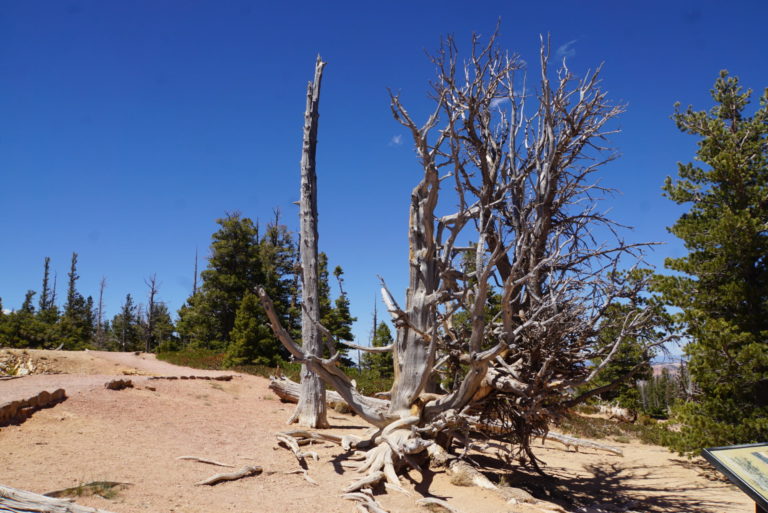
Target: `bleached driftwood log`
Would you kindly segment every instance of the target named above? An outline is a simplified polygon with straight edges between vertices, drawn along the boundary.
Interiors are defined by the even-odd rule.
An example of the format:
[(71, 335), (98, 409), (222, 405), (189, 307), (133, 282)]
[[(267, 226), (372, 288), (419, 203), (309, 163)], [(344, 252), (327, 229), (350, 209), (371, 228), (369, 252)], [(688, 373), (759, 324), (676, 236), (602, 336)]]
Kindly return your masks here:
[(196, 483), (196, 485), (207, 485), (211, 486), (226, 481), (232, 481), (262, 473), (262, 467), (258, 466), (245, 466), (236, 472), (228, 473), (224, 473), (216, 474), (200, 482)]
[(110, 511), (78, 505), (71, 499), (50, 497), (43, 495), (2, 485), (0, 485), (0, 511), (7, 511), (17, 513), (110, 513)]
[[(273, 377), (270, 382), (269, 388), (283, 401), (295, 403), (299, 400), (301, 389), (299, 384), (285, 377)], [(348, 404), (338, 392), (327, 390), (325, 396), (326, 404), (335, 409), (342, 409), (349, 408)], [(367, 397), (366, 400), (381, 412), (385, 412), (389, 407), (389, 401), (371, 397)]]
[(550, 431), (546, 434), (545, 439), (551, 439), (563, 444), (568, 448), (572, 447), (578, 452), (578, 447), (586, 447), (609, 452), (623, 457), (623, 450), (617, 447), (588, 440), (578, 438)]

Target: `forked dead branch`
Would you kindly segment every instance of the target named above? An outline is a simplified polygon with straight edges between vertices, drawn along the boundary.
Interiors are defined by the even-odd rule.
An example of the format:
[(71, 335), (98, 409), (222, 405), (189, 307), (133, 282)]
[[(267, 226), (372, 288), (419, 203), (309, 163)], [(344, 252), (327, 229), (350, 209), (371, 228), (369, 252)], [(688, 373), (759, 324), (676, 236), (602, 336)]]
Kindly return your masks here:
[[(364, 476), (344, 491), (351, 493), (385, 481), (391, 489), (400, 489), (399, 471), (407, 467), (423, 469), (434, 456), (469, 446), (473, 438), (496, 439), (507, 445), (509, 457), (539, 468), (530, 443), (571, 407), (620, 381), (590, 388), (590, 384), (611, 361), (626, 340), (640, 341), (645, 352), (664, 341), (650, 327), (656, 313), (642, 301), (646, 275), (632, 271), (645, 244), (627, 244), (618, 236), (617, 225), (599, 209), (599, 202), (608, 191), (599, 185), (595, 173), (615, 157), (605, 142), (615, 130), (610, 122), (624, 109), (609, 102), (600, 86), (599, 69), (577, 77), (564, 63), (552, 71), (548, 41), (542, 41), (535, 77), (520, 58), (497, 49), (495, 35), (485, 43), (475, 36), (468, 58), (461, 62), (453, 38), (448, 38), (433, 59), (438, 74), (431, 88), (434, 110), (423, 125), (414, 120), (397, 94), (391, 93), (392, 114), (411, 134), (422, 174), (410, 197), (408, 283), (402, 307), (382, 280), (382, 294), (398, 334), (391, 350), (395, 377), (388, 404), (362, 395), (337, 364), (339, 354), (327, 359), (304, 350), (285, 332), (264, 290), (258, 292), (277, 336), (295, 358), (337, 391), (350, 407), (376, 429), (368, 438), (347, 444), (350, 450), (366, 449), (355, 466)], [(608, 313), (617, 305), (630, 305), (618, 319)], [(612, 338), (598, 337), (610, 323)], [(439, 216), (451, 205), (459, 206), (453, 213)]]

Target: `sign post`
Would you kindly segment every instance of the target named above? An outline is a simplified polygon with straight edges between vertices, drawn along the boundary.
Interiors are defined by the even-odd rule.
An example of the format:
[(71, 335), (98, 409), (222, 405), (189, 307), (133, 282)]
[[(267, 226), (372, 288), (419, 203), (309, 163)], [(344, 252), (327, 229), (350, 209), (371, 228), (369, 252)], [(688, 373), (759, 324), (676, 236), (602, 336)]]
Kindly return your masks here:
[(756, 513), (768, 513), (768, 443), (709, 448), (702, 450), (702, 455), (731, 481), (756, 502)]

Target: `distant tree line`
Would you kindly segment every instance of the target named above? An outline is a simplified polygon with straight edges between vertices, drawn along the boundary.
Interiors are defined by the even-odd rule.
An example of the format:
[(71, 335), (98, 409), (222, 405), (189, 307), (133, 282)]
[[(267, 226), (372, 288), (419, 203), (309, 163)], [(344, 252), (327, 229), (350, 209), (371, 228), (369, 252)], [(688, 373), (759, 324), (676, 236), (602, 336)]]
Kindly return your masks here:
[(21, 308), (5, 313), (0, 299), (0, 347), (77, 350), (88, 349), (135, 351), (142, 350), (154, 350), (159, 344), (168, 343), (175, 338), (175, 328), (167, 306), (156, 299), (158, 285), (154, 275), (146, 281), (150, 287), (150, 299), (147, 306), (135, 303), (131, 294), (127, 294), (125, 301), (120, 310), (111, 320), (104, 318), (102, 295), (107, 281), (101, 280), (98, 303), (94, 304), (93, 296), (84, 297), (77, 289), (78, 274), (77, 270), (78, 254), (72, 253), (66, 296), (61, 306), (57, 303), (56, 278), (51, 279), (51, 259), (47, 256), (44, 261), (42, 285), (37, 303), (35, 299), (36, 291), (28, 290)]
[[(0, 347), (78, 350), (91, 349), (126, 351), (172, 351), (184, 348), (209, 349), (226, 354), (226, 364), (231, 366), (253, 364), (274, 365), (285, 356), (267, 323), (265, 315), (253, 292), (258, 285), (268, 289), (284, 322), (295, 335), (300, 335), (301, 301), (297, 242), (291, 232), (279, 222), (278, 214), (261, 233), (259, 224), (234, 212), (218, 220), (219, 229), (213, 234), (208, 267), (200, 273), (202, 281), (178, 312), (178, 318), (175, 323), (166, 304), (159, 300), (159, 284), (154, 274), (145, 280), (148, 290), (146, 304), (139, 303), (128, 293), (119, 311), (112, 319), (104, 319), (102, 295), (107, 281), (102, 280), (97, 303), (92, 296), (85, 297), (77, 290), (77, 253), (72, 255), (66, 296), (62, 305), (58, 304), (55, 280), (51, 275), (51, 258), (45, 258), (39, 301), (35, 301), (36, 291), (28, 290), (21, 308), (5, 313), (0, 299)], [(338, 341), (353, 341), (351, 327), (356, 318), (351, 316), (349, 299), (343, 288), (343, 270), (339, 265), (332, 272), (338, 292), (333, 299), (327, 257), (323, 252), (319, 260), (320, 275), (321, 321)], [(342, 352), (344, 363), (351, 364), (344, 345), (330, 349)]]

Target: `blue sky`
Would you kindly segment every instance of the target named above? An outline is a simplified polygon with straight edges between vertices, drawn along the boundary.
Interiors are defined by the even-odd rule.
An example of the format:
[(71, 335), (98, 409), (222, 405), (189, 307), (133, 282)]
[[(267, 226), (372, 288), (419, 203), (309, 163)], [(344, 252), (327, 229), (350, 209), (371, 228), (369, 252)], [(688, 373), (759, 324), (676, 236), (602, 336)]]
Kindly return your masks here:
[(432, 67), (423, 52), (437, 49), (442, 35), (453, 34), (465, 52), (473, 31), (488, 35), (501, 17), (500, 44), (534, 63), (540, 34), (551, 34), (553, 50), (568, 59), (570, 69), (579, 74), (604, 62), (603, 85), (613, 101), (628, 105), (613, 143), (622, 156), (600, 174), (604, 184), (623, 191), (604, 204), (619, 222), (635, 227), (626, 240), (668, 242), (647, 257), (650, 264), (661, 266), (665, 257), (680, 255), (684, 250), (665, 230), (683, 210), (660, 196), (665, 176), (676, 173), (676, 162), (692, 160), (697, 140), (678, 132), (670, 118), (676, 100), (702, 109), (710, 106), (709, 90), (720, 69), (727, 68), (758, 92), (768, 85), (768, 40), (764, 32), (768, 1), (651, 1), (483, 2), (474, 6), (460, 1), (267, 3), (240, 1), (0, 1), (0, 294), (5, 308), (19, 308), (27, 289), (40, 290), (44, 257), (50, 255), (63, 298), (71, 252), (79, 253), (79, 291), (96, 297), (100, 279), (106, 276), (105, 306), (111, 318), (127, 293), (144, 302), (147, 290), (143, 280), (155, 272), (160, 283), (159, 297), (175, 312), (191, 291), (195, 249), (199, 250), (203, 269), (216, 219), (233, 210), (266, 222), (279, 207), (288, 226), (296, 228), (300, 154), (305, 90), (318, 52), (328, 63), (323, 82), (318, 156), (320, 248), (344, 268), (359, 340), (366, 341), (379, 273), (401, 297), (407, 270), (406, 232), (409, 192), (421, 175), (406, 133), (390, 116), (387, 88), (400, 91), (405, 104), (415, 113), (425, 112)]

